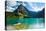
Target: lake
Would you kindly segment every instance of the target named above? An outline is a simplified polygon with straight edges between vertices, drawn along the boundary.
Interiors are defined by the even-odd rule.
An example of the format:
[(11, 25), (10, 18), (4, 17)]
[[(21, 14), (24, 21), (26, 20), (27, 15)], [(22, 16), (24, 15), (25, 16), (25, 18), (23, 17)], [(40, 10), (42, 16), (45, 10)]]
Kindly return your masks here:
[[(8, 26), (9, 25), (13, 26), (13, 25), (19, 23), (24, 24), (24, 27), (26, 24), (29, 29), (38, 28), (44, 28), (45, 24), (44, 26), (45, 20), (44, 18), (22, 18), (24, 19), (20, 18), (7, 18), (7, 22), (6, 20)], [(16, 26), (17, 25), (15, 25), (15, 26)]]
[(12, 24), (20, 23), (29, 24), (31, 24), (42, 23), (46, 22), (45, 21), (45, 19), (43, 18), (22, 18), (24, 19), (20, 18), (21, 19), (17, 18), (7, 18), (7, 22), (6, 20), (7, 24), (13, 25)]

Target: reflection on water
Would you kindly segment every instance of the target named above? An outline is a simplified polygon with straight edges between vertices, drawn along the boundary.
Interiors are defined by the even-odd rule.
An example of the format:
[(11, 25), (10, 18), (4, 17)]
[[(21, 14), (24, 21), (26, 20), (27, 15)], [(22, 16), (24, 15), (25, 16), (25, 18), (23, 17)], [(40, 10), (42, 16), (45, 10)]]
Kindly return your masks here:
[[(44, 18), (22, 18), (24, 19), (20, 18), (22, 19), (15, 18), (17, 19), (9, 18), (7, 20), (7, 26), (8, 24), (7, 28), (8, 26), (10, 30), (10, 28), (15, 29), (29, 29), (40, 28), (44, 28), (44, 24), (45, 22)], [(19, 23), (20, 23), (20, 24), (19, 25)], [(14, 24), (15, 24), (15, 25), (14, 26)], [(18, 24), (18, 25), (17, 26), (17, 24)], [(9, 27), (10, 26), (12, 27)]]

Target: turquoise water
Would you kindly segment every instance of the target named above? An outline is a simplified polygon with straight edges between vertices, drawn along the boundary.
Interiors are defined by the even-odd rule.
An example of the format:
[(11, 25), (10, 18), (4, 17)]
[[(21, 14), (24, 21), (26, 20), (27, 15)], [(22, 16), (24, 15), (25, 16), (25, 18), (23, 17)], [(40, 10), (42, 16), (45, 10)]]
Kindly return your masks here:
[(35, 24), (40, 23), (38, 24), (43, 23), (45, 22), (44, 19), (45, 18), (22, 18), (24, 19), (20, 18), (22, 19), (14, 18), (7, 18), (7, 25), (11, 25), (19, 23), (30, 24), (28, 25), (33, 24)]

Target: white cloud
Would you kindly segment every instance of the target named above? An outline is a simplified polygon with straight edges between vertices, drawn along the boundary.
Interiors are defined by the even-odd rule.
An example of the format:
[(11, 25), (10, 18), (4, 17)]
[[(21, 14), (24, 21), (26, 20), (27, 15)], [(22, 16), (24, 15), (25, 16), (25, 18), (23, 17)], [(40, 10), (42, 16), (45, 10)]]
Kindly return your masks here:
[(6, 0), (9, 1), (18, 1), (29, 2), (46, 2), (43, 0)]
[[(44, 8), (44, 5), (41, 5), (42, 3), (40, 3), (40, 5), (39, 5), (39, 2), (38, 5), (36, 3), (33, 4), (32, 2), (28, 2), (27, 4), (23, 3), (24, 6), (29, 10), (31, 11), (34, 11), (35, 12), (41, 11)], [(8, 7), (7, 7), (7, 11), (14, 11), (18, 7), (12, 8), (13, 6), (16, 6), (18, 4), (15, 1), (9, 1), (9, 2), (7, 2), (8, 4), (7, 4)], [(41, 6), (40, 6), (41, 5)]]
[(11, 12), (13, 12), (15, 9), (16, 8), (8, 7), (7, 5), (6, 11)]
[(45, 7), (39, 7), (41, 8), (37, 7), (32, 7), (33, 10), (32, 11), (36, 12), (43, 11), (41, 10)]
[(7, 6), (15, 6), (16, 4), (16, 2), (14, 1), (7, 1)]
[(8, 9), (5, 10), (8, 12), (14, 12)]
[(35, 3), (37, 2), (31, 3), (29, 1), (28, 5), (30, 5), (25, 7), (30, 11), (38, 12), (43, 10), (42, 9), (45, 7), (44, 3)]

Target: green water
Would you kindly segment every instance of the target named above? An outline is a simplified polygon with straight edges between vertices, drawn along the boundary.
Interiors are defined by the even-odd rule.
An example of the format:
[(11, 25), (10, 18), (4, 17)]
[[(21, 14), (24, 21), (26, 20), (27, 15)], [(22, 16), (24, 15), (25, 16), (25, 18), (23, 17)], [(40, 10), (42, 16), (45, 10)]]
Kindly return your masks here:
[(7, 25), (12, 25), (18, 23), (30, 24), (33, 24), (40, 23), (38, 24), (43, 23), (45, 22), (44, 19), (45, 18), (22, 18), (24, 19), (20, 18), (22, 19), (16, 18), (7, 18), (6, 21), (7, 21)]

